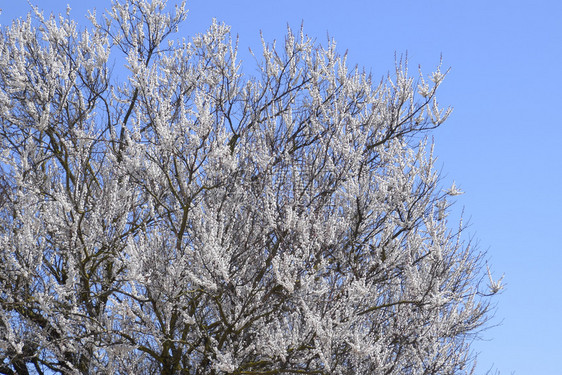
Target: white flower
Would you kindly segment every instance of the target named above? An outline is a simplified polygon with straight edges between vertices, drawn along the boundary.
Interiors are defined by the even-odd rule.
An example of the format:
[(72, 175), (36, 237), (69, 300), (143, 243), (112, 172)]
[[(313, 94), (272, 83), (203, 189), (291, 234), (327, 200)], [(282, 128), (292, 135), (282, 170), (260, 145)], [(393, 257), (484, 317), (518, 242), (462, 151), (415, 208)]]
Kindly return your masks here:
[(444, 198), (443, 200), (439, 201), (437, 205), (438, 211), (438, 220), (440, 220), (440, 221), (444, 219), (448, 216), (447, 207), (447, 202)]
[(502, 281), (504, 277), (504, 274), (499, 280), (495, 281), (493, 279), (489, 268), (486, 264), (489, 281), (489, 287), (492, 294), (496, 294), (504, 288), (504, 285), (502, 285)]
[(464, 194), (464, 192), (458, 188), (455, 184), (454, 180), (453, 183), (451, 187), (446, 193), (451, 196), (455, 196)]

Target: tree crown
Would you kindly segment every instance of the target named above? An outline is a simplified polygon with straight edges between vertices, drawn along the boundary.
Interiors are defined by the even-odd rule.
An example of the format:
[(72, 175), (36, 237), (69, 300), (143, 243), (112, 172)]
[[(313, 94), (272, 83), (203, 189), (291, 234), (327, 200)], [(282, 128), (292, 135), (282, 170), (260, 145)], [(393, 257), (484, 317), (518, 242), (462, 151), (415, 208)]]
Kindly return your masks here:
[[(406, 63), (398, 62), (394, 74), (376, 83), (363, 70), (349, 69), (333, 43), (323, 48), (302, 32), (289, 31), (282, 46), (264, 42), (256, 76), (244, 75), (228, 27), (215, 21), (206, 32), (187, 40), (169, 40), (188, 14), (183, 3), (169, 13), (165, 1), (119, 0), (101, 17), (91, 13), (91, 28), (82, 30), (68, 17), (45, 17), (39, 12), (2, 30), (0, 41), (0, 147), (0, 373), (12, 373), (233, 374), (461, 374), (471, 372), (470, 336), (488, 320), (488, 294), (479, 289), (483, 255), (461, 240), (462, 225), (454, 232), (447, 227), (448, 197), (462, 193), (454, 184), (447, 192), (440, 189), (432, 150), (423, 134), (445, 121), (451, 110), (439, 108), (435, 94), (445, 75), (439, 69), (428, 77), (410, 78)], [(128, 77), (120, 83), (111, 64), (123, 59)], [(492, 295), (502, 288), (489, 277)]]

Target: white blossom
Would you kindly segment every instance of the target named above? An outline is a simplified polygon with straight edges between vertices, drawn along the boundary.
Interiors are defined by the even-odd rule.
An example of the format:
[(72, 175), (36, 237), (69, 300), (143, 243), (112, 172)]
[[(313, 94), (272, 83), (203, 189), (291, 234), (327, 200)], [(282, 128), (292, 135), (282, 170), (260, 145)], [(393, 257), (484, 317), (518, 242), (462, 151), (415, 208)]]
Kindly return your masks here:
[(489, 269), (488, 265), (486, 265), (489, 284), (490, 293), (495, 294), (499, 292), (504, 289), (504, 285), (502, 283), (504, 277), (502, 274), (502, 276), (499, 280), (495, 281), (493, 280), (490, 269)]
[(464, 194), (464, 192), (457, 187), (454, 181), (453, 182), (453, 183), (449, 190), (447, 190), (447, 194), (451, 196), (456, 196)]
[[(213, 20), (208, 30), (188, 40), (173, 40), (173, 35), (188, 14), (184, 4), (169, 8), (164, 0), (117, 0), (101, 17), (91, 11), (89, 29), (77, 25), (67, 16), (46, 18), (38, 11), (0, 31), (0, 354), (2, 371), (15, 374), (23, 368), (70, 374), (253, 374), (263, 373), (398, 374), (464, 374), (472, 361), (469, 336), (486, 322), (490, 296), (504, 287), (488, 273), (490, 293), (482, 293), (477, 282), (484, 274), (478, 251), (463, 241), (462, 231), (447, 228), (447, 196), (463, 194), (455, 185), (441, 191), (432, 148), (423, 133), (440, 125), (451, 111), (440, 107), (434, 96), (445, 75), (440, 70), (417, 82), (408, 74), (406, 61), (398, 61), (395, 73), (379, 81), (359, 69), (350, 69), (332, 41), (324, 48), (303, 32), (289, 30), (283, 44), (263, 41), (256, 74), (246, 75), (237, 58), (237, 48), (228, 26)], [(121, 79), (111, 72), (119, 64), (128, 72)]]

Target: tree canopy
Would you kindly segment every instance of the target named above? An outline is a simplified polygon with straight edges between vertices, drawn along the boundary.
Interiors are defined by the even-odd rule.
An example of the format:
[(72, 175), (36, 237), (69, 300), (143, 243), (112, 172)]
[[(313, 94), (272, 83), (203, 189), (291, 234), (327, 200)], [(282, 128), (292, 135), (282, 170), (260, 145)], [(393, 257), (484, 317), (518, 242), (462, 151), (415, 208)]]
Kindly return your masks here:
[[(182, 4), (171, 10), (165, 1), (121, 0), (102, 15), (90, 14), (91, 27), (81, 28), (68, 16), (45, 16), (37, 10), (0, 31), (0, 374), (470, 374), (473, 360), (470, 348), (473, 333), (489, 319), (489, 296), (502, 288), (496, 281), (485, 290), (482, 254), (462, 239), (462, 223), (452, 229), (447, 220), (450, 197), (461, 193), (457, 187), (442, 189), (426, 133), (446, 120), (450, 110), (440, 108), (434, 95), (445, 75), (440, 71), (411, 78), (406, 63), (398, 61), (395, 72), (378, 81), (358, 68), (349, 69), (333, 43), (323, 47), (302, 32), (288, 31), (284, 43), (264, 43), (254, 76), (242, 69), (228, 26), (214, 21), (207, 31), (190, 39), (171, 39), (188, 12)], [(115, 74), (117, 62), (124, 62), (127, 75)]]

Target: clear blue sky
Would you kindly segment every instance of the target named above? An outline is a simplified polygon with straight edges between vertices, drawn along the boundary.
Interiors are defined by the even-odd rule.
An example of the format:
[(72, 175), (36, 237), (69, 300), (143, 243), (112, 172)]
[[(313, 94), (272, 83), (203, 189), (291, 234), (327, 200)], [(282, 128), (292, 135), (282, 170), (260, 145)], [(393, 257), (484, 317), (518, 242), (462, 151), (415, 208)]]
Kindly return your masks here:
[[(427, 74), (437, 65), (442, 54), (444, 67), (452, 68), (439, 94), (440, 102), (454, 107), (454, 113), (443, 126), (435, 132), (436, 149), (446, 184), (455, 181), (466, 193), (458, 198), (456, 209), (463, 210), (473, 225), (468, 229), (479, 241), (480, 249), (488, 251), (488, 258), (496, 276), (506, 275), (507, 289), (496, 301), (497, 307), (494, 323), (502, 324), (483, 333), (487, 341), (477, 342), (474, 347), (480, 354), (479, 373), (493, 366), (503, 374), (560, 374), (562, 353), (562, 293), (561, 289), (562, 241), (562, 200), (561, 196), (562, 174), (562, 1), (419, 0), (369, 1), (296, 0), (275, 1), (193, 0), (188, 2), (189, 16), (179, 35), (185, 36), (204, 31), (214, 17), (232, 26), (233, 33), (239, 34), (241, 51), (260, 50), (259, 30), (263, 30), (265, 40), (282, 39), (287, 23), (297, 30), (303, 21), (305, 32), (324, 43), (327, 33), (337, 41), (341, 52), (348, 50), (350, 62), (364, 67), (378, 77), (393, 69), (394, 53), (408, 52), (411, 70), (414, 75), (419, 63)], [(89, 1), (67, 0), (35, 0), (39, 7), (47, 11), (64, 12), (67, 3), (71, 4), (73, 15), (82, 21)], [(24, 16), (29, 8), (24, 0), (1, 2), (0, 24), (7, 25), (14, 17)], [(107, 4), (107, 0), (95, 1), (99, 12)]]

